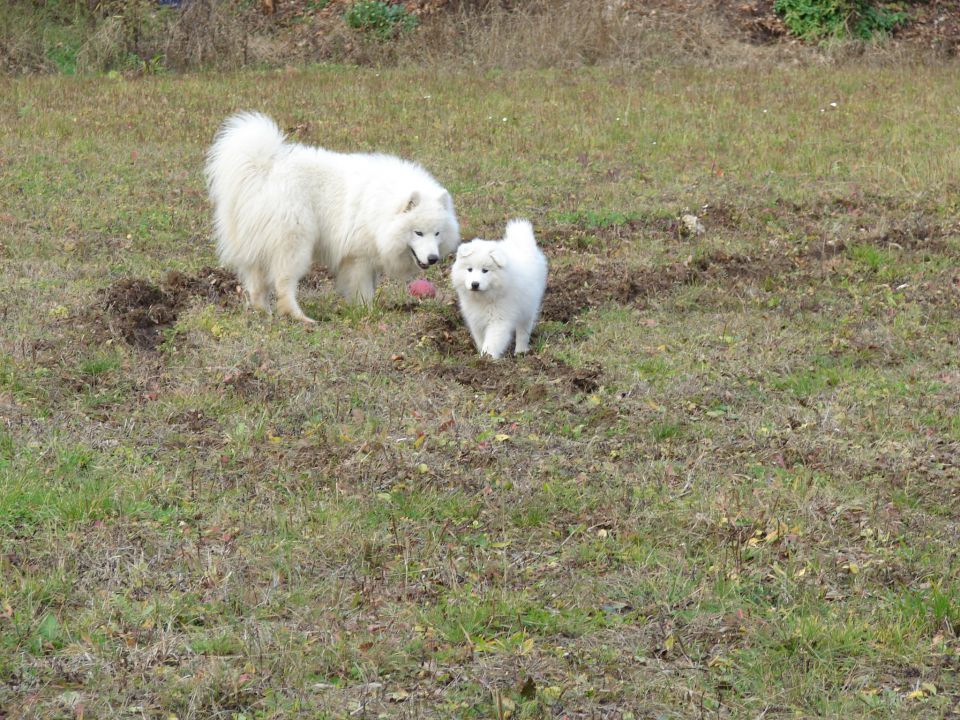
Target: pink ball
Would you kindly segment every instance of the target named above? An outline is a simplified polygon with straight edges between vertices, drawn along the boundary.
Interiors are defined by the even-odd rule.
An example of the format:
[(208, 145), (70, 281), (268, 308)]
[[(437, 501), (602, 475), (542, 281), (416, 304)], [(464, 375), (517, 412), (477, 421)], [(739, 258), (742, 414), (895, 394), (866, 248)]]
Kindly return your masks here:
[(420, 278), (409, 283), (408, 288), (409, 292), (414, 296), (418, 298), (434, 298), (436, 295), (436, 289), (433, 283), (426, 279)]

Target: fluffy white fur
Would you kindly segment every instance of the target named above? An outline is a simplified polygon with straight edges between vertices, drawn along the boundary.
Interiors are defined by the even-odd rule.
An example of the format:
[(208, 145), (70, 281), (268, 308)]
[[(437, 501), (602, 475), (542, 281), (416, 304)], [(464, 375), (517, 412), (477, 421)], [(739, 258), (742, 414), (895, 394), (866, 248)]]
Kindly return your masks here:
[(297, 284), (316, 260), (335, 274), (337, 291), (350, 301), (372, 302), (379, 274), (405, 280), (455, 250), (461, 237), (450, 194), (420, 165), (391, 156), (379, 154), (344, 154), (287, 142), (275, 122), (263, 114), (246, 112), (227, 118), (208, 152), (205, 171), (214, 214), (214, 226), (220, 262), (237, 272), (253, 306), (269, 311), (270, 290), (276, 295), (278, 312), (308, 322), (296, 299)]
[(529, 338), (537, 320), (546, 285), (547, 260), (537, 246), (531, 223), (525, 220), (513, 220), (507, 224), (504, 238), (499, 241), (476, 239), (459, 246), (451, 274), (452, 284), (458, 296), (460, 309), (479, 354), (499, 358), (509, 349), (511, 341), (515, 338), (515, 353), (525, 353), (529, 348)]

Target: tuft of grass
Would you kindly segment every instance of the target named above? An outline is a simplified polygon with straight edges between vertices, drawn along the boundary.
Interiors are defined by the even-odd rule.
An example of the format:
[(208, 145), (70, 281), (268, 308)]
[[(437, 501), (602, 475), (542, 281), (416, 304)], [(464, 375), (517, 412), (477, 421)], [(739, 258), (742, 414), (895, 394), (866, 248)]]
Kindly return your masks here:
[(650, 433), (653, 439), (657, 441), (665, 441), (679, 436), (682, 430), (682, 426), (676, 422), (668, 420), (662, 420), (653, 423), (650, 428)]
[(120, 367), (122, 361), (120, 356), (114, 353), (97, 353), (80, 361), (79, 369), (86, 375), (95, 376), (101, 375)]

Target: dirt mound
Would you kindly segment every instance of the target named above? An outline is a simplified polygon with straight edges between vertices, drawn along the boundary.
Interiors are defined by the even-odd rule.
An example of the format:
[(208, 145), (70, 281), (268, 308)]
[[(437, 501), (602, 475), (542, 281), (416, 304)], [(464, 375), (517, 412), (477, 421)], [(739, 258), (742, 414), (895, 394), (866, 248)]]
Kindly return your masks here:
[[(541, 320), (567, 322), (582, 312), (607, 303), (628, 304), (642, 293), (665, 289), (672, 282), (667, 273), (637, 273), (618, 262), (609, 262), (594, 268), (580, 267), (568, 267), (557, 270), (550, 276), (541, 312)], [(656, 287), (650, 287), (650, 283), (655, 283)]]
[(657, 268), (631, 269), (621, 261), (610, 261), (591, 267), (569, 267), (557, 269), (550, 276), (541, 314), (542, 320), (567, 322), (580, 313), (610, 303), (628, 305), (669, 290), (676, 286), (700, 281), (717, 280), (761, 279), (784, 272), (790, 265), (789, 259), (782, 257), (753, 257), (718, 252), (698, 258)]
[(157, 286), (140, 279), (123, 279), (106, 289), (101, 307), (103, 311), (113, 318), (111, 325), (118, 330), (122, 338), (129, 344), (141, 348), (154, 349), (160, 342), (163, 328), (172, 324), (177, 319), (177, 310), (170, 297)]
[(98, 303), (88, 310), (88, 316), (132, 346), (154, 351), (163, 339), (163, 331), (175, 322), (180, 312), (196, 299), (227, 305), (237, 302), (239, 296), (237, 279), (233, 274), (220, 268), (203, 267), (195, 276), (176, 271), (169, 272), (159, 286), (141, 278), (125, 278), (100, 291)]
[(417, 336), (429, 340), (441, 355), (451, 357), (460, 357), (471, 356), (476, 354), (469, 331), (464, 323), (452, 313), (441, 315), (431, 314), (420, 315), (422, 323)]
[(598, 388), (602, 370), (598, 364), (582, 368), (575, 368), (556, 358), (527, 355), (516, 358), (510, 356), (498, 361), (476, 358), (473, 362), (454, 365), (435, 365), (430, 371), (438, 377), (448, 379), (475, 390), (497, 394), (519, 396), (529, 401), (541, 400), (546, 394), (548, 387), (558, 385), (568, 392), (593, 392)]
[(239, 294), (239, 281), (233, 273), (222, 268), (203, 267), (196, 275), (190, 275), (177, 271), (172, 271), (167, 274), (163, 282), (164, 289), (174, 298), (178, 305), (183, 305), (197, 298), (221, 304), (232, 304)]

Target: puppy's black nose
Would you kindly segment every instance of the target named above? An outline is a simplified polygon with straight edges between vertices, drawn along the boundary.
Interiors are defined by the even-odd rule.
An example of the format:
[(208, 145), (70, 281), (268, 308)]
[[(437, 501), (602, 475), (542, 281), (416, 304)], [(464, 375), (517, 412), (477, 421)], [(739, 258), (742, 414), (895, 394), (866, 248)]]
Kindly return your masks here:
[(471, 288), (474, 290), (478, 290), (480, 285), (480, 283), (475, 281), (471, 283)]
[(429, 265), (432, 265), (438, 262), (439, 258), (439, 256), (435, 254), (432, 254), (428, 256), (427, 261)]

